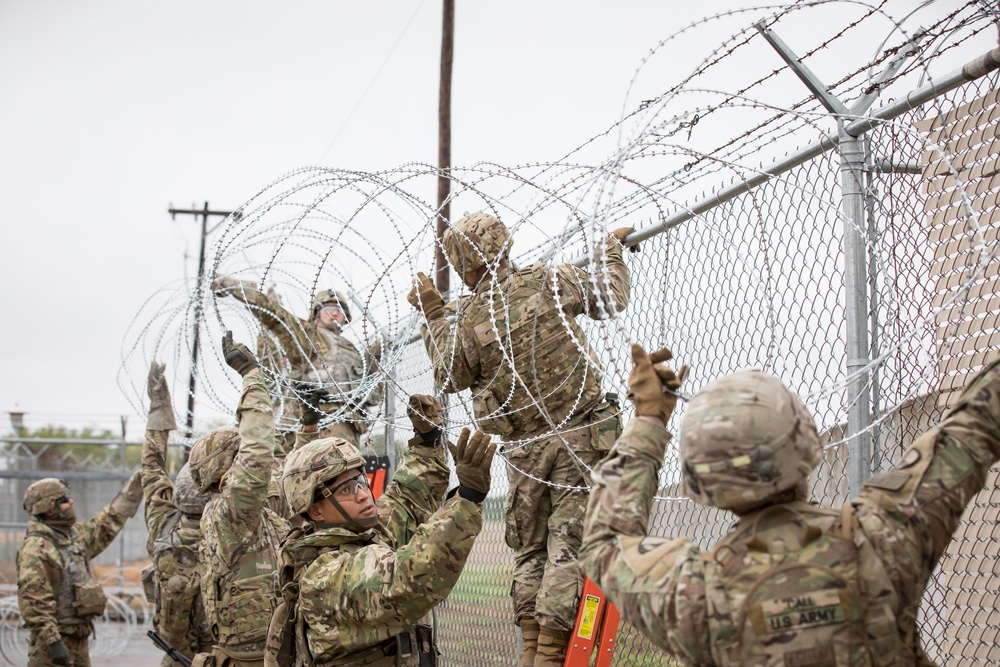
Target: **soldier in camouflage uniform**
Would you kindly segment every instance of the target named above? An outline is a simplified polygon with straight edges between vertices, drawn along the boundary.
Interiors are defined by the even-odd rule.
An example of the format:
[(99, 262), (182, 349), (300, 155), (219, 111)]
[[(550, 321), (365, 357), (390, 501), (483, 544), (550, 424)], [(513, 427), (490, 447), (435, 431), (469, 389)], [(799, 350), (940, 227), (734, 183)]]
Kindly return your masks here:
[(728, 666), (733, 665), (903, 666), (931, 664), (922, 651), (916, 622), (919, 604), (932, 572), (947, 546), (967, 504), (983, 486), (990, 466), (1000, 458), (1000, 363), (994, 361), (969, 384), (941, 423), (912, 444), (893, 469), (871, 476), (859, 497), (836, 511), (808, 503), (807, 476), (823, 457), (813, 416), (778, 379), (755, 370), (734, 373), (709, 384), (690, 401), (681, 426), (680, 454), (686, 491), (696, 502), (733, 511), (740, 521), (706, 554), (684, 538), (648, 537), (648, 517), (669, 434), (663, 428), (674, 406), (679, 379), (661, 364), (670, 354), (647, 355), (634, 345), (635, 368), (630, 379), (637, 414), (608, 457), (594, 473), (595, 486), (589, 503), (580, 561), (630, 623), (672, 655), (688, 664)]
[[(353, 344), (342, 335), (342, 327), (352, 319), (343, 294), (333, 290), (322, 290), (314, 296), (310, 320), (301, 319), (285, 309), (275, 300), (257, 290), (253, 283), (220, 276), (212, 284), (213, 291), (220, 295), (228, 295), (245, 303), (250, 311), (280, 344), (291, 369), (287, 375), (295, 385), (301, 402), (309, 388), (318, 386), (325, 389), (326, 395), (319, 408), (328, 416), (321, 435), (325, 437), (339, 437), (357, 445), (360, 437), (367, 429), (366, 408), (380, 406), (382, 397), (381, 385), (366, 395), (361, 394), (363, 380), (372, 373), (381, 355), (378, 343), (367, 351), (364, 359)], [(295, 405), (292, 416), (297, 419), (302, 412), (301, 405)]]
[(141, 474), (136, 470), (116, 497), (91, 520), (77, 523), (74, 505), (65, 482), (49, 477), (32, 483), (26, 491), (23, 503), (25, 511), (34, 518), (28, 522), (26, 535), (17, 553), (18, 601), (22, 618), (29, 631), (28, 663), (30, 667), (50, 666), (89, 667), (88, 637), (94, 632), (93, 618), (103, 615), (106, 601), (102, 585), (93, 579), (89, 561), (107, 548), (124, 526), (127, 519), (134, 516), (142, 499)]
[(585, 314), (595, 320), (610, 318), (627, 306), (630, 293), (629, 271), (623, 260), (621, 242), (633, 229), (620, 228), (600, 244), (595, 255), (603, 270), (596, 277), (572, 265), (514, 267), (508, 261), (509, 231), (498, 219), (483, 212), (465, 216), (445, 232), (442, 243), (452, 266), (474, 293), (459, 309), (454, 330), (445, 317), (443, 299), (424, 274), (419, 274), (407, 300), (424, 312), (428, 324), (422, 333), (438, 385), (451, 394), (470, 388), (477, 427), (503, 437), (510, 484), (506, 502), (506, 542), (516, 553), (512, 590), (516, 623), (521, 629), (523, 641), (520, 665), (562, 665), (584, 580), (577, 560), (586, 496), (586, 478), (588, 471), (610, 447), (621, 430), (615, 396), (606, 397), (601, 388), (602, 369), (575, 317)]
[(483, 521), (481, 505), (490, 487), (490, 468), (495, 448), (486, 434), (464, 429), (454, 450), (460, 487), (441, 506), (450, 474), (444, 456), (439, 403), (431, 396), (411, 395), (410, 402), (415, 433), (389, 486), (377, 502), (372, 499), (360, 451), (340, 438), (319, 439), (292, 452), (286, 460), (281, 484), (291, 509), (301, 514), (305, 528), (292, 530), (282, 549), (281, 588), (283, 601), (272, 618), (265, 664), (271, 667), (325, 666), (430, 667), (436, 663), (436, 650), (428, 625), (414, 625), (449, 594), (460, 574)]
[[(187, 464), (178, 473), (176, 487), (171, 481), (166, 470), (166, 455), (169, 432), (176, 427), (171, 399), (164, 377), (164, 365), (153, 362), (150, 369), (147, 385), (150, 404), (142, 453), (142, 468), (146, 523), (149, 533), (148, 551), (153, 562), (148, 573), (144, 569), (143, 578), (152, 590), (155, 629), (172, 647), (190, 659), (197, 653), (210, 651), (213, 641), (202, 604), (200, 584), (202, 569), (198, 555), (200, 540), (200, 520), (209, 495), (197, 492)], [(175, 667), (180, 664), (164, 655), (160, 667)]]
[(252, 353), (243, 344), (233, 344), (231, 333), (222, 340), (226, 362), (243, 376), (243, 393), (237, 410), (238, 430), (231, 427), (216, 429), (200, 439), (192, 449), (189, 460), (192, 477), (201, 492), (212, 491), (212, 498), (206, 506), (201, 521), (202, 537), (200, 555), (204, 570), (201, 582), (202, 600), (215, 643), (211, 654), (199, 654), (194, 661), (195, 666), (218, 667), (260, 667), (263, 663), (263, 652), (268, 622), (276, 600), (274, 589), (280, 545), (290, 529), (288, 522), (265, 507), (271, 475), (275, 437), (272, 407), (263, 376)]

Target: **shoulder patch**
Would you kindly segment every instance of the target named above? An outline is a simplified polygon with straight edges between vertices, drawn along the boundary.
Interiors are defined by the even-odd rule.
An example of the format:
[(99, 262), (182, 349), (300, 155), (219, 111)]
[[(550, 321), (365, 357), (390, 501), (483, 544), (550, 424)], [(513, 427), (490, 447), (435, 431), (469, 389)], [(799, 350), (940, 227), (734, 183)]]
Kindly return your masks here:
[(864, 482), (862, 486), (891, 491), (899, 491), (910, 478), (910, 474), (902, 470), (895, 469), (876, 474)]
[(659, 580), (670, 572), (689, 541), (685, 538), (672, 538), (648, 537), (620, 537), (620, 545), (623, 558), (631, 571), (635, 574), (655, 580)]

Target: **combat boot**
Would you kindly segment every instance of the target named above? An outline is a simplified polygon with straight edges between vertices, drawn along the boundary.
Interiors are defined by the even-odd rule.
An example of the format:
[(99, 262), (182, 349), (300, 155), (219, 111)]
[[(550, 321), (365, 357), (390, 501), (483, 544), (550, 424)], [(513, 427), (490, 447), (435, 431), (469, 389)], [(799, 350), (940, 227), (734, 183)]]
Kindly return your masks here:
[(566, 630), (562, 630), (541, 626), (539, 632), (534, 667), (562, 667), (565, 661), (566, 651), (572, 632)]
[(533, 667), (535, 660), (540, 627), (537, 621), (533, 619), (523, 619), (519, 625), (521, 629), (522, 645), (519, 661), (519, 667)]

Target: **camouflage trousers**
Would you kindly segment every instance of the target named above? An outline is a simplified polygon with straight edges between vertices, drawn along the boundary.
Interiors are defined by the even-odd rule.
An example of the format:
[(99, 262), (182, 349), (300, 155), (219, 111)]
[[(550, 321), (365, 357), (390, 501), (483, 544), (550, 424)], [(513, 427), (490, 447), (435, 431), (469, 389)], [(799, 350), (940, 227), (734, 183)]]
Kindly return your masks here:
[(508, 470), (509, 487), (505, 501), (505, 541), (515, 552), (515, 562), (511, 587), (516, 623), (533, 618), (546, 627), (570, 631), (574, 625), (584, 578), (577, 556), (582, 539), (583, 519), (588, 498), (588, 488), (572, 489), (562, 487), (587, 487), (590, 478), (565, 448), (570, 447), (589, 470), (605, 455), (591, 448), (591, 431), (585, 426), (522, 447), (505, 445), (504, 450), (510, 464)]
[[(66, 645), (70, 655), (70, 667), (90, 667), (89, 646), (89, 627), (86, 627), (86, 633), (79, 636), (72, 634), (61, 634), (61, 638)], [(55, 664), (51, 662), (48, 646), (37, 641), (33, 635), (28, 640), (28, 667), (50, 667)]]
[[(154, 625), (161, 636), (177, 650), (190, 659), (197, 653), (210, 651), (214, 641), (209, 629), (201, 599), (200, 583), (195, 572), (193, 579), (180, 574), (176, 574), (168, 578), (164, 587), (161, 584), (159, 606), (154, 619)], [(165, 655), (161, 662), (161, 667), (179, 667), (179, 663)]]

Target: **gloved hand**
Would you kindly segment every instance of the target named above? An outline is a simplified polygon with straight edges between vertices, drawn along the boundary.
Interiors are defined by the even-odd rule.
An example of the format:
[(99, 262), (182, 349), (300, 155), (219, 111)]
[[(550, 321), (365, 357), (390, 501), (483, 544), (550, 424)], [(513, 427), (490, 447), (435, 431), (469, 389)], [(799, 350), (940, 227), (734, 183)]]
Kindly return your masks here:
[(218, 295), (225, 295), (231, 293), (233, 289), (239, 287), (242, 281), (225, 276), (217, 276), (211, 283), (211, 288), (212, 292)]
[(413, 281), (413, 286), (407, 296), (407, 301), (415, 308), (422, 311), (428, 321), (442, 317), (444, 313), (444, 303), (441, 295), (427, 276), (423, 272), (418, 272), (417, 276)]
[(376, 339), (371, 345), (367, 347), (366, 352), (369, 365), (373, 365), (379, 363), (381, 360), (383, 348), (381, 339)]
[[(618, 242), (624, 246), (624, 241), (627, 236), (636, 230), (632, 227), (622, 227), (614, 230), (610, 233)], [(639, 252), (640, 246), (638, 242), (633, 245), (627, 246), (632, 253)]]
[(258, 367), (258, 364), (252, 352), (243, 343), (234, 343), (231, 331), (227, 331), (222, 341), (224, 357), (227, 364), (235, 370), (242, 376), (246, 376), (249, 372)]
[(628, 397), (635, 405), (636, 416), (655, 416), (666, 423), (674, 410), (677, 399), (676, 393), (687, 371), (687, 365), (683, 366), (678, 373), (661, 363), (672, 358), (672, 352), (664, 347), (648, 355), (641, 345), (633, 343), (631, 347), (632, 358), (634, 366), (629, 377), (629, 390)]
[(63, 667), (69, 667), (70, 663), (70, 655), (66, 645), (61, 639), (49, 645), (48, 648), (50, 659), (53, 664)]
[(470, 429), (463, 428), (456, 445), (449, 447), (456, 462), (456, 472), (460, 486), (458, 492), (462, 497), (477, 503), (483, 501), (490, 488), (491, 480), (490, 468), (497, 444), (492, 443), (489, 435), (479, 430), (475, 431), (470, 438)]
[(150, 399), (150, 405), (146, 428), (152, 431), (169, 431), (177, 428), (170, 395), (164, 376), (165, 364), (152, 361), (147, 380), (147, 392)]
[(118, 513), (128, 517), (134, 516), (143, 498), (142, 477), (141, 470), (135, 470), (120, 491), (110, 503), (111, 507)]
[(325, 388), (303, 384), (296, 388), (296, 392), (303, 407), (303, 413), (300, 419), (300, 424), (306, 426), (310, 426), (318, 424), (325, 415), (320, 408), (320, 404), (329, 400)]
[(407, 410), (407, 414), (417, 434), (424, 435), (436, 429), (440, 430), (442, 423), (440, 415), (442, 408), (441, 404), (435, 396), (415, 394), (410, 396)]

